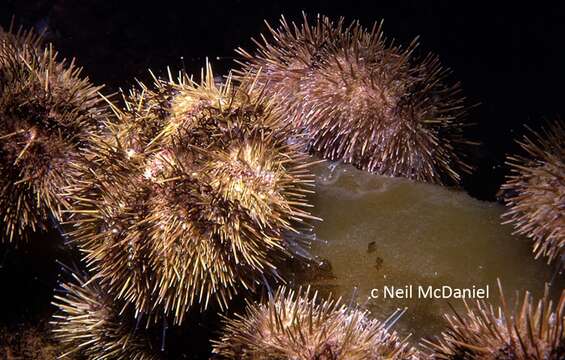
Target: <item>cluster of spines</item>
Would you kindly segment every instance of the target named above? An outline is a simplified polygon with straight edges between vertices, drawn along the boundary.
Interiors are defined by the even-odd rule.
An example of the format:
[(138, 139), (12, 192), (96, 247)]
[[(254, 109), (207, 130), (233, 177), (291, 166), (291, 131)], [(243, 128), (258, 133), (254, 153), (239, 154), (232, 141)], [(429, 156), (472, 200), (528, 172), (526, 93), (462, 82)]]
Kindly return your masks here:
[(512, 223), (515, 227), (517, 233), (528, 236), (534, 241), (534, 253), (538, 256), (546, 256), (549, 262), (557, 261), (562, 264), (565, 253), (565, 127), (561, 121), (555, 121), (548, 124), (547, 128), (539, 133), (532, 132), (519, 142), (524, 154), (520, 155), (509, 156), (507, 162), (512, 172), (501, 189), (508, 195), (505, 199), (508, 209), (504, 215), (507, 219), (505, 223)]
[(67, 191), (74, 203), (71, 218), (75, 226), (72, 235), (98, 279), (117, 300), (133, 304), (139, 316), (156, 319), (164, 315), (172, 317), (177, 324), (182, 322), (187, 311), (196, 304), (205, 309), (212, 298), (223, 309), (239, 289), (254, 289), (259, 283), (280, 277), (276, 262), (292, 254), (285, 232), (297, 232), (313, 218), (308, 211), (307, 196), (313, 183), (307, 156), (299, 150), (299, 144), (289, 143), (287, 133), (277, 122), (266, 99), (252, 90), (254, 84), (252, 79), (235, 88), (229, 77), (225, 84), (216, 86), (209, 66), (200, 84), (183, 75), (178, 81), (157, 80), (153, 89), (144, 86), (126, 96), (126, 108), (116, 110), (117, 120), (108, 125), (109, 134), (93, 138), (93, 148), (87, 154), (88, 161), (78, 165), (78, 170), (85, 175)]
[(554, 305), (550, 298), (547, 286), (543, 297), (535, 304), (530, 293), (526, 292), (521, 305), (517, 300), (515, 310), (509, 308), (499, 281), (500, 298), (502, 306), (497, 308), (483, 301), (478, 301), (474, 307), (466, 303), (466, 314), (445, 315), (449, 327), (440, 337), (434, 340), (426, 340), (423, 344), (427, 349), (427, 355), (432, 359), (443, 359), (447, 360), (464, 359), (504, 359), (527, 360), (555, 360), (565, 358), (565, 291), (561, 293), (559, 301)]
[(299, 27), (282, 18), (278, 30), (269, 26), (270, 40), (263, 36), (263, 43), (255, 41), (258, 50), (253, 54), (238, 48), (238, 53), (243, 56), (241, 74), (258, 74), (259, 82), (265, 85), (267, 93), (290, 114), (288, 122), (310, 138), (310, 150), (327, 159), (344, 161), (364, 170), (391, 176), (400, 176), (432, 183), (459, 182), (461, 173), (470, 170), (460, 149), (471, 142), (464, 140), (465, 110), (459, 84), (449, 84), (448, 71), (442, 68), (437, 57), (431, 55), (421, 58), (413, 55), (417, 44), (415, 41), (405, 49), (387, 42), (381, 30), (381, 24), (375, 24), (369, 32), (356, 21), (346, 26), (343, 19), (333, 22), (328, 17), (317, 17), (315, 25), (310, 25), (304, 15), (304, 23)]
[(61, 220), (61, 211), (70, 205), (59, 194), (60, 189), (78, 177), (69, 164), (78, 161), (91, 133), (97, 130), (97, 126), (106, 111), (98, 94), (99, 87), (92, 86), (88, 79), (81, 76), (81, 71), (73, 62), (60, 61), (51, 46), (42, 46), (40, 37), (30, 31), (4, 32), (0, 31), (0, 222), (3, 228), (0, 234), (0, 239), (11, 242), (19, 239), (26, 240), (32, 232), (49, 227), (52, 222)]
[(248, 304), (245, 315), (237, 315), (232, 319), (226, 318), (221, 338), (213, 342), (214, 347), (213, 352), (221, 359), (326, 359), (330, 360), (345, 359), (357, 360), (366, 359), (417, 359), (417, 351), (412, 348), (394, 332), (388, 331), (391, 325), (388, 321), (382, 322), (370, 318), (367, 312), (347, 307), (338, 300), (318, 300), (316, 292), (312, 297), (309, 290), (296, 292), (283, 287), (266, 303)]
[(154, 360), (158, 359), (157, 353), (151, 349), (151, 344), (147, 338), (126, 321), (127, 317), (115, 306), (114, 301), (100, 285), (97, 281), (77, 272), (72, 272), (70, 280), (62, 284), (60, 294), (56, 295), (53, 304), (58, 310), (51, 323), (55, 338), (59, 341), (64, 351), (59, 358), (77, 357), (95, 360), (125, 359), (138, 360)]

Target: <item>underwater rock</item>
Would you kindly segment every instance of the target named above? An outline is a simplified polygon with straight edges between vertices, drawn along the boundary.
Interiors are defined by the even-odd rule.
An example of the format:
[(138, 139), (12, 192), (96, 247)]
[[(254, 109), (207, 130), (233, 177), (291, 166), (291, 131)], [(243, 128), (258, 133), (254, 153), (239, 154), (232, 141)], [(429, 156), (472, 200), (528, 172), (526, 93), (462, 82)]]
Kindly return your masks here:
[[(398, 322), (398, 330), (418, 336), (439, 333), (442, 327), (442, 315), (450, 310), (448, 301), (460, 310), (460, 301), (454, 298), (454, 289), (484, 290), (489, 285), (491, 297), (496, 295), (496, 279), (500, 278), (509, 292), (516, 290), (529, 290), (536, 296), (543, 294), (544, 282), (553, 280), (553, 270), (545, 264), (532, 258), (528, 238), (513, 236), (511, 226), (500, 224), (504, 207), (496, 203), (475, 200), (463, 192), (435, 185), (418, 183), (405, 179), (392, 178), (372, 175), (342, 164), (334, 169), (332, 182), (325, 181), (332, 170), (328, 165), (320, 165), (315, 170), (317, 177), (316, 195), (313, 200), (314, 214), (325, 220), (314, 227), (318, 239), (313, 242), (311, 254), (331, 263), (333, 278), (314, 279), (306, 275), (294, 285), (310, 284), (324, 295), (331, 291), (336, 296), (355, 299), (378, 317), (392, 312), (398, 308), (409, 308)], [(430, 285), (434, 290), (448, 285), (453, 296), (449, 299), (418, 298), (418, 285), (425, 291)], [(402, 289), (413, 285), (412, 298), (383, 298), (383, 287)], [(554, 282), (554, 289), (563, 289), (563, 281), (558, 277)], [(378, 298), (371, 296), (373, 288), (381, 291)], [(375, 251), (367, 251), (369, 247)]]
[[(3, 360), (18, 360), (22, 359), (29, 360), (55, 360), (59, 358), (61, 347), (55, 340), (49, 337), (50, 333), (45, 325), (33, 326), (26, 323), (17, 329), (7, 328), (0, 328), (0, 354)], [(78, 359), (74, 356), (70, 355), (65, 358), (71, 360)]]

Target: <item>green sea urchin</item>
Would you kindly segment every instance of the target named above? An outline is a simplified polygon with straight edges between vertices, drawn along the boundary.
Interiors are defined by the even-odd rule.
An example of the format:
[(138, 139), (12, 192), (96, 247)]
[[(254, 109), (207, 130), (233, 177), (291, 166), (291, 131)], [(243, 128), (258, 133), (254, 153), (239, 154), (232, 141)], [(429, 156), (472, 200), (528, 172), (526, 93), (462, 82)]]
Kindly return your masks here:
[(565, 359), (565, 291), (554, 309), (546, 288), (545, 296), (536, 304), (529, 293), (525, 294), (521, 307), (517, 302), (514, 312), (509, 308), (505, 299), (499, 281), (499, 286), (502, 306), (497, 309), (483, 301), (477, 303), (474, 309), (466, 303), (467, 309), (467, 314), (446, 315), (446, 319), (449, 324), (448, 328), (441, 337), (433, 341), (425, 340), (424, 345), (428, 351), (429, 358), (450, 360), (461, 359), (477, 360), (482, 359), (548, 360)]
[(145, 339), (123, 320), (124, 316), (115, 306), (114, 301), (100, 285), (97, 281), (86, 278), (83, 274), (72, 273), (72, 280), (61, 285), (64, 293), (55, 296), (54, 304), (58, 309), (51, 324), (54, 328), (55, 337), (66, 351), (59, 356), (63, 358), (78, 355), (82, 358), (96, 360), (124, 359), (139, 360), (153, 360), (158, 358), (152, 350), (149, 341)]
[(318, 301), (316, 293), (311, 297), (308, 290), (303, 293), (281, 288), (267, 304), (249, 304), (245, 316), (238, 315), (233, 319), (225, 319), (225, 325), (221, 339), (213, 342), (214, 347), (213, 351), (220, 359), (269, 359), (288, 360), (326, 359), (330, 360), (345, 359), (351, 360), (382, 359), (416, 359), (417, 352), (412, 348), (394, 332), (389, 331), (390, 324), (369, 318), (367, 313), (361, 310), (351, 309), (335, 300)]
[(69, 205), (57, 194), (61, 188), (76, 179), (77, 174), (68, 164), (77, 161), (80, 152), (104, 111), (97, 93), (100, 88), (92, 86), (87, 78), (80, 77), (81, 69), (70, 63), (57, 60), (57, 55), (50, 46), (46, 48), (41, 47), (39, 38), (32, 33), (21, 31), (15, 34), (0, 32), (0, 222), (2, 229), (0, 240), (12, 241), (16, 238), (26, 239), (31, 231), (45, 229), (52, 219), (60, 219), (61, 211)]
[(503, 216), (509, 219), (505, 222), (514, 224), (517, 233), (525, 235), (534, 240), (534, 253), (538, 256), (546, 256), (549, 262), (562, 259), (565, 254), (565, 128), (562, 122), (556, 121), (551, 123), (543, 132), (525, 136), (519, 144), (526, 154), (508, 157), (507, 162), (513, 172), (501, 188), (508, 195), (505, 200), (508, 210)]
[(458, 83), (450, 84), (448, 79), (449, 71), (442, 68), (437, 57), (430, 55), (422, 58), (415, 55), (416, 41), (405, 48), (393, 45), (385, 40), (380, 25), (375, 24), (371, 30), (364, 29), (357, 21), (345, 26), (343, 19), (333, 22), (325, 16), (317, 17), (315, 25), (310, 25), (305, 15), (302, 26), (289, 25), (283, 16), (278, 29), (269, 28), (271, 35), (269, 41), (263, 36), (263, 43), (256, 42), (258, 48), (254, 55), (239, 48), (238, 53), (243, 56), (242, 72), (257, 74), (259, 83), (265, 85), (266, 93), (288, 112), (295, 127), (304, 131), (310, 140), (311, 151), (327, 159), (340, 160), (371, 172), (392, 176), (400, 176), (426, 182), (438, 183), (460, 181), (460, 172), (470, 169), (458, 148), (469, 143), (462, 138), (465, 121), (464, 101)]
[(209, 68), (200, 85), (185, 77), (180, 82), (159, 82), (153, 91), (143, 86), (141, 92), (131, 92), (125, 109), (117, 111), (118, 121), (110, 126), (111, 136), (95, 138), (93, 150), (88, 153), (89, 161), (81, 165), (84, 178), (70, 190), (75, 203), (72, 217), (77, 229), (72, 234), (101, 283), (119, 300), (134, 304), (137, 313), (155, 319), (164, 314), (180, 324), (189, 308), (198, 303), (203, 310), (212, 299), (224, 309), (238, 289), (251, 289), (269, 279), (280, 277), (276, 264), (279, 260), (296, 252), (294, 241), (286, 237), (285, 233), (297, 232), (310, 218), (306, 197), (313, 182), (306, 156), (287, 140), (287, 132), (277, 128), (266, 99), (254, 95), (249, 88), (232, 88), (230, 80), (218, 88), (213, 82), (212, 72)]

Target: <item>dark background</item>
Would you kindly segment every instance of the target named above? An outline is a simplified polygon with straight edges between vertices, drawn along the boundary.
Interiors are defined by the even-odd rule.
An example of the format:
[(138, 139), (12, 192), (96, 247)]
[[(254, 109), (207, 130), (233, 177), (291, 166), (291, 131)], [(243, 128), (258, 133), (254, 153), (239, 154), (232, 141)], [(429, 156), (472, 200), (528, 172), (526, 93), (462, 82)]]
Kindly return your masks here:
[[(304, 1), (298, 2), (265, 0), (261, 2), (249, 1), (187, 0), (176, 3), (164, 1), (40, 0), (0, 0), (0, 25), (7, 28), (13, 15), (17, 24), (43, 31), (65, 58), (76, 57), (86, 74), (97, 84), (105, 84), (107, 93), (132, 86), (135, 78), (149, 82), (148, 67), (161, 74), (167, 66), (198, 74), (208, 56), (218, 74), (225, 74), (233, 64), (234, 48), (254, 49), (250, 39), (265, 31), (264, 18), (274, 25), (282, 13), (290, 20), (300, 20), (303, 9), (311, 16), (320, 13), (333, 17), (343, 16), (348, 20), (359, 19), (366, 27), (384, 18), (385, 35), (405, 44), (420, 34), (420, 51), (437, 53), (445, 66), (453, 70), (455, 78), (461, 81), (469, 104), (479, 104), (470, 111), (470, 120), (478, 124), (467, 134), (483, 143), (473, 155), (477, 170), (464, 178), (464, 187), (472, 195), (480, 199), (493, 200), (507, 170), (503, 164), (504, 155), (516, 150), (512, 140), (524, 133), (524, 123), (537, 130), (547, 120), (564, 114), (563, 89), (565, 82), (565, 2), (546, 3), (526, 2), (537, 6), (521, 5), (517, 2), (480, 4), (475, 1), (463, 4), (459, 1)], [(59, 235), (53, 233), (41, 235), (58, 241), (36, 241), (16, 247), (0, 245), (0, 323), (35, 322), (53, 309), (49, 304), (57, 279), (57, 267), (53, 259), (66, 253)], [(184, 333), (204, 338), (210, 334), (205, 319)], [(206, 350), (194, 349), (194, 357)]]

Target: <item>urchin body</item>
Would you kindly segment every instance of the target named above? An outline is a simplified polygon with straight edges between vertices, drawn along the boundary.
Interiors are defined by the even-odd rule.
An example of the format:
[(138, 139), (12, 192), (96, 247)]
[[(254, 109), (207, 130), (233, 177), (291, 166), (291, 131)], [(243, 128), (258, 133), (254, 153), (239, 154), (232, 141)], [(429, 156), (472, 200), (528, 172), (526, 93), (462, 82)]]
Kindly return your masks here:
[(519, 143), (525, 155), (510, 156), (507, 162), (510, 166), (512, 173), (501, 188), (509, 194), (505, 199), (508, 209), (504, 215), (509, 220), (505, 221), (514, 225), (516, 232), (527, 236), (534, 241), (534, 254), (546, 257), (548, 262), (557, 262), (563, 264), (563, 258), (565, 254), (565, 128), (562, 122), (556, 121), (548, 125), (546, 130), (538, 134), (534, 133), (524, 137)]
[(289, 26), (284, 17), (278, 29), (269, 28), (271, 35), (264, 43), (256, 42), (258, 49), (254, 55), (240, 49), (239, 52), (243, 57), (241, 74), (250, 73), (257, 74), (269, 93), (289, 114), (288, 121), (311, 139), (309, 150), (327, 159), (343, 161), (370, 172), (392, 176), (399, 176), (432, 183), (450, 183), (459, 181), (461, 173), (469, 169), (460, 148), (469, 143), (462, 138), (465, 121), (464, 101), (458, 83), (450, 83), (447, 70), (442, 69), (437, 57), (429, 56), (421, 58), (414, 55), (415, 43), (404, 49), (390, 44), (384, 39), (381, 29), (377, 24), (369, 31), (355, 21), (346, 27), (341, 19), (335, 23), (326, 17), (317, 17), (315, 25), (309, 25), (306, 16), (301, 26)]
[(329, 360), (346, 359), (356, 360), (367, 359), (417, 359), (417, 352), (393, 332), (389, 332), (386, 325), (369, 317), (365, 311), (350, 309), (335, 300), (317, 301), (315, 293), (312, 298), (308, 292), (304, 293), (280, 289), (269, 302), (261, 304), (249, 304), (245, 315), (238, 315), (233, 319), (226, 319), (221, 339), (214, 341), (213, 351), (220, 359), (265, 359), (296, 360), (319, 359)]
[(69, 190), (75, 200), (74, 220), (77, 229), (72, 234), (98, 278), (118, 300), (133, 304), (139, 316), (145, 316), (148, 320), (169, 317), (179, 325), (192, 305), (204, 310), (211, 301), (223, 308), (227, 307), (230, 299), (241, 289), (252, 289), (264, 282), (280, 276), (276, 262), (292, 254), (284, 233), (297, 231), (310, 217), (306, 198), (313, 181), (305, 155), (287, 141), (286, 132), (278, 128), (264, 99), (255, 97), (244, 88), (233, 89), (229, 81), (219, 88), (212, 82), (213, 76), (210, 69), (200, 85), (184, 78), (177, 82), (159, 80), (155, 88), (132, 93), (124, 110), (117, 112), (118, 120), (110, 126), (110, 136), (97, 138), (87, 163), (80, 165), (85, 180)]
[(9, 241), (26, 240), (31, 232), (49, 227), (51, 222), (60, 220), (62, 210), (68, 207), (68, 203), (59, 193), (60, 189), (75, 180), (77, 176), (69, 164), (78, 161), (82, 147), (86, 146), (90, 133), (95, 131), (98, 123), (104, 114), (102, 99), (97, 95), (98, 88), (91, 85), (87, 79), (80, 76), (80, 69), (64, 61), (59, 61), (51, 47), (45, 48), (40, 45), (40, 39), (29, 32), (0, 33), (0, 220), (3, 228), (0, 239)]

